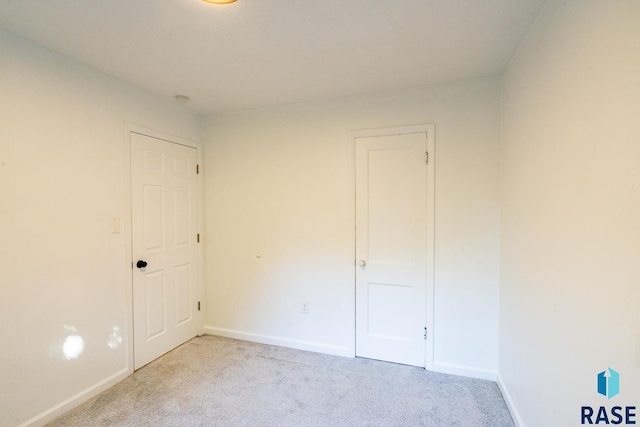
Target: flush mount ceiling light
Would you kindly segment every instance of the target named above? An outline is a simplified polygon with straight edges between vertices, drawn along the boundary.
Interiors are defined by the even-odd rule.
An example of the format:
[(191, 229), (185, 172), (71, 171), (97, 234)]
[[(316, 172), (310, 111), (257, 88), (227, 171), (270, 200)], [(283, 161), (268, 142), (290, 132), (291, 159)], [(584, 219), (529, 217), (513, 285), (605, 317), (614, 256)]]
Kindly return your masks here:
[(235, 2), (237, 0), (202, 0), (205, 2), (215, 4), (227, 4)]

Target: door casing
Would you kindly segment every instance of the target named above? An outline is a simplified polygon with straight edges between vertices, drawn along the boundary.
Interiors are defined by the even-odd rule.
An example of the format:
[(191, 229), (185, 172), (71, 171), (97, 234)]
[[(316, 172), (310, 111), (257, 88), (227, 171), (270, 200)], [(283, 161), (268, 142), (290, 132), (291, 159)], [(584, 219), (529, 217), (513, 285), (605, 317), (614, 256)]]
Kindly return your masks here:
[(355, 283), (357, 263), (356, 254), (356, 237), (355, 233), (356, 219), (355, 199), (356, 187), (355, 179), (356, 173), (356, 162), (355, 147), (357, 138), (394, 135), (412, 133), (426, 133), (428, 158), (427, 169), (427, 241), (426, 292), (426, 315), (425, 324), (427, 328), (426, 353), (425, 368), (433, 371), (434, 359), (434, 276), (435, 270), (434, 266), (435, 258), (435, 167), (436, 163), (435, 146), (435, 126), (431, 124), (425, 124), (376, 129), (362, 130), (349, 132), (350, 181), (351, 193), (353, 197), (352, 211), (353, 225), (353, 296), (352, 305), (353, 309), (352, 322), (353, 326), (351, 340), (351, 353), (355, 357), (356, 350), (355, 346), (356, 338), (356, 312)]
[(131, 186), (131, 137), (132, 133), (139, 134), (190, 147), (195, 148), (197, 153), (197, 163), (199, 167), (199, 173), (197, 177), (197, 205), (197, 225), (200, 236), (200, 243), (198, 247), (198, 277), (197, 292), (201, 309), (198, 313), (198, 335), (202, 335), (206, 305), (203, 297), (204, 293), (204, 186), (203, 149), (201, 144), (137, 125), (124, 122), (124, 214), (121, 222), (125, 249), (125, 289), (127, 344), (127, 365), (130, 373), (134, 371), (133, 287), (132, 246), (132, 210), (131, 199), (132, 195)]

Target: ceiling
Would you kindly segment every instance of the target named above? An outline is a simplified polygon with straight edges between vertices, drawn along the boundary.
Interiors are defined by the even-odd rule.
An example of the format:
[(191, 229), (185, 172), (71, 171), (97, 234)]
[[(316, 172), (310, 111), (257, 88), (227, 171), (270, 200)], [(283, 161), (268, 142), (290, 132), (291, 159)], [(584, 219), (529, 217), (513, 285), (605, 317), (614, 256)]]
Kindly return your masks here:
[(204, 115), (262, 107), (368, 94), (501, 74), (510, 59), (547, 0), (240, 0), (230, 5), (214, 5), (194, 0), (0, 0), (0, 28), (71, 58), (116, 78), (168, 99), (180, 94), (190, 97), (187, 108)]

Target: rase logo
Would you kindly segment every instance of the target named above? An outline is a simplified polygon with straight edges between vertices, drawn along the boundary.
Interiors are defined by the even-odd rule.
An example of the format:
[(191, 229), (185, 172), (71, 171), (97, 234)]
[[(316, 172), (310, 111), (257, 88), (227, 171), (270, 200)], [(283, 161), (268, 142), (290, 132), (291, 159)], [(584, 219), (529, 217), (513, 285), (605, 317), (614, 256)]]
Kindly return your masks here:
[[(636, 406), (614, 406), (609, 409), (604, 406), (600, 406), (597, 410), (590, 406), (581, 406), (581, 425), (591, 424), (635, 425)], [(610, 367), (606, 370), (601, 372), (597, 375), (597, 392), (609, 399), (611, 399), (620, 393), (620, 374)]]

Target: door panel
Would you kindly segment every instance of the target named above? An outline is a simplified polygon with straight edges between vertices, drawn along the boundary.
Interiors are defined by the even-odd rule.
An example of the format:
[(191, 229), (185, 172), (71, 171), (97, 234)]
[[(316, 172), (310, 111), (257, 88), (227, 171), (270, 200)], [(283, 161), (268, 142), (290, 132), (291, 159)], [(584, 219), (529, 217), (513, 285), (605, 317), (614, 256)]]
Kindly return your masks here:
[(411, 306), (411, 300), (412, 294), (410, 286), (402, 285), (374, 283), (368, 283), (368, 324), (367, 335), (374, 337), (401, 340), (410, 340), (411, 322), (411, 311), (405, 309)]
[(356, 138), (356, 256), (359, 264), (356, 268), (356, 356), (420, 366), (425, 366), (425, 352), (424, 329), (426, 325), (426, 274), (427, 168), (425, 160), (427, 132)]
[(175, 246), (183, 246), (188, 245), (190, 240), (193, 236), (190, 235), (191, 229), (189, 221), (190, 216), (188, 210), (190, 205), (189, 200), (190, 196), (189, 189), (181, 188), (174, 188), (173, 198), (174, 214), (174, 228)]
[(164, 188), (160, 186), (143, 185), (143, 208), (144, 248), (146, 253), (156, 250), (163, 250), (164, 231)]
[(193, 313), (190, 309), (191, 295), (191, 266), (187, 264), (175, 267), (175, 296), (176, 318), (176, 325), (179, 326), (181, 324), (190, 320)]
[[(198, 331), (197, 308), (197, 202), (196, 149), (143, 135), (132, 133), (131, 140), (132, 226), (132, 252), (134, 257), (133, 286), (134, 326), (134, 363), (136, 370), (196, 335)], [(148, 263), (145, 268), (136, 268), (137, 259)]]
[[(405, 264), (410, 255), (406, 252), (412, 247), (412, 187), (411, 182), (412, 170), (403, 166), (411, 161), (411, 156), (415, 154), (409, 148), (396, 149), (372, 150), (368, 151), (368, 232), (368, 257), (370, 262)], [(393, 227), (388, 226), (393, 223)]]

